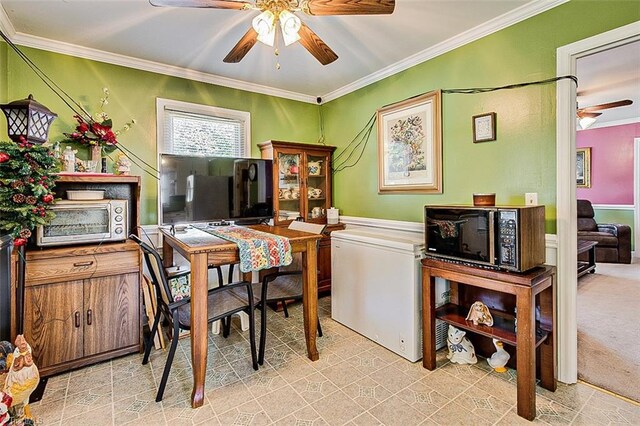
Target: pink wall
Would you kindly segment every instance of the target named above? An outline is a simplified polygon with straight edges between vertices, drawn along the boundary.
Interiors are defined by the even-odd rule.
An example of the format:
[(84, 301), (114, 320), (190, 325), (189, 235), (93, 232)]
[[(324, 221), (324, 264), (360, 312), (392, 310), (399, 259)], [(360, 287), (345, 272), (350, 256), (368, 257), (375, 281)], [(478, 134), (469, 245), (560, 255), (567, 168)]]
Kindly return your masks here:
[(576, 133), (576, 146), (580, 148), (585, 147), (591, 147), (591, 188), (577, 188), (577, 199), (589, 199), (593, 204), (631, 205), (634, 203), (633, 188), (634, 138), (640, 137), (640, 123), (634, 123), (625, 125), (583, 130)]

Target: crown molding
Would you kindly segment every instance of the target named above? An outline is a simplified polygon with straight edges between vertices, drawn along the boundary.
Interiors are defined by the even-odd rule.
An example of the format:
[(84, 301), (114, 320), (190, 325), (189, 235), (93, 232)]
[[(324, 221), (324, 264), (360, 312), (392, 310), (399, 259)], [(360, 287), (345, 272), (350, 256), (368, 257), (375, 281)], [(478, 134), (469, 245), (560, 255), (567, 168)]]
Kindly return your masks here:
[(16, 33), (15, 29), (1, 3), (0, 4), (0, 29), (9, 39), (13, 39)]
[(514, 10), (484, 23), (398, 62), (322, 96), (323, 103), (333, 100), (388, 77), (393, 75), (479, 39), (565, 3), (570, 0), (537, 0), (526, 4)]
[[(16, 31), (3, 8), (0, 0), (0, 28), (15, 44), (96, 61), (212, 84), (313, 104), (317, 104), (317, 97), (216, 75), (127, 56), (35, 36)], [(323, 104), (443, 54), (562, 4), (570, 0), (536, 0), (514, 10), (396, 63), (333, 91), (321, 96)]]
[(176, 77), (267, 95), (308, 103), (316, 104), (316, 97), (248, 82), (161, 63), (89, 48), (17, 32), (13, 27), (0, 3), (0, 26), (8, 37), (17, 45), (34, 48), (115, 65)]

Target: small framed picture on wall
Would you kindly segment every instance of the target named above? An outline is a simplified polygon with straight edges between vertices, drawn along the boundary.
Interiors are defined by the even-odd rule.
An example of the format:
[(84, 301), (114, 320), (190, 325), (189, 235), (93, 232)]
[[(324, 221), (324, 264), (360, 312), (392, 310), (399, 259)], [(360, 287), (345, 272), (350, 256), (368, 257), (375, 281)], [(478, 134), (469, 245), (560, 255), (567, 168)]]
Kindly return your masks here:
[(576, 148), (576, 176), (577, 188), (591, 188), (590, 176), (591, 150), (590, 146), (585, 148)]
[(492, 112), (478, 115), (472, 117), (473, 129), (473, 142), (476, 143), (481, 142), (492, 141), (496, 140), (496, 112)]

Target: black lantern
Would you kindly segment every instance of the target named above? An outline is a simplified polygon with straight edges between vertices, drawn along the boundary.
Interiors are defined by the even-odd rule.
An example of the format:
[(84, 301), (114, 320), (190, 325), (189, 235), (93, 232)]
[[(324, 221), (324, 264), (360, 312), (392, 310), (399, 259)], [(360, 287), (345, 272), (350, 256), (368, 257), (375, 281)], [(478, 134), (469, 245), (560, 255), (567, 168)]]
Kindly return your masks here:
[(18, 143), (22, 137), (32, 144), (41, 144), (47, 141), (50, 124), (57, 116), (57, 115), (41, 104), (34, 100), (32, 95), (30, 94), (27, 99), (14, 101), (0, 106), (6, 116), (8, 125), (8, 134), (11, 140)]

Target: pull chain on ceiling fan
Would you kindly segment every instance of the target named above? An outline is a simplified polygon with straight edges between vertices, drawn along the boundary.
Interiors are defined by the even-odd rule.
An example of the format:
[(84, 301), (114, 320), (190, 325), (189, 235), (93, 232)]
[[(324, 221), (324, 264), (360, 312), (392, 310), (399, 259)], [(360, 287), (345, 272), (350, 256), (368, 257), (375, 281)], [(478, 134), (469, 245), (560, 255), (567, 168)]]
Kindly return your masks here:
[(577, 113), (578, 123), (581, 129), (585, 129), (592, 125), (596, 120), (602, 113), (598, 111), (625, 106), (633, 104), (632, 100), (627, 99), (623, 100), (600, 104), (582, 108), (577, 108)]
[[(276, 22), (279, 23), (284, 43), (288, 46), (297, 41), (323, 65), (327, 65), (338, 59), (337, 54), (294, 13), (299, 12), (314, 16), (341, 15), (377, 15), (392, 14), (395, 8), (395, 0), (256, 0), (252, 2), (243, 0), (149, 0), (153, 6), (187, 7), (241, 10), (254, 10), (262, 12), (252, 20), (252, 26), (232, 49), (224, 59), (226, 63), (239, 63), (258, 41), (273, 47), (276, 40)], [(278, 51), (276, 46), (276, 56)]]

